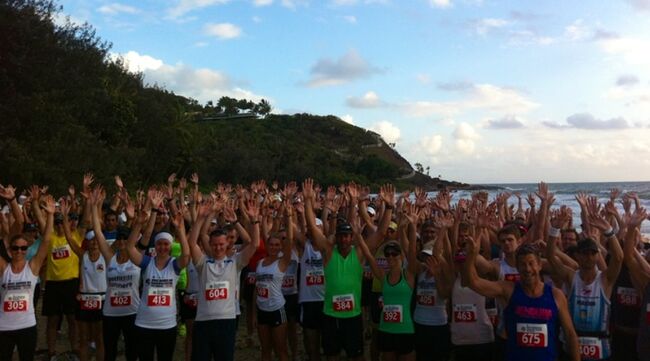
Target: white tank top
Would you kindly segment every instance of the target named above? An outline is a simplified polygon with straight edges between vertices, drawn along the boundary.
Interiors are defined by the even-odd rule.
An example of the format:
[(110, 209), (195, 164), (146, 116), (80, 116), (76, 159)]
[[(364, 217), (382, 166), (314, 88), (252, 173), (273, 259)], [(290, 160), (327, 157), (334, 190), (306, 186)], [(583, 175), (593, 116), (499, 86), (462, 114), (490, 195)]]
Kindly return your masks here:
[(88, 252), (83, 253), (81, 267), (81, 276), (80, 293), (105, 293), (107, 289), (106, 274), (106, 263), (101, 254), (95, 262), (91, 261)]
[(446, 325), (448, 320), (447, 307), (447, 300), (439, 297), (437, 290), (437, 286), (435, 278), (426, 271), (418, 274), (416, 289), (416, 298), (415, 309), (413, 315), (413, 321), (421, 325), (436, 326)]
[(0, 308), (0, 331), (13, 331), (35, 326), (36, 322), (33, 304), (33, 296), (38, 277), (33, 274), (28, 262), (26, 262), (23, 270), (18, 273), (13, 273), (10, 264), (7, 265), (2, 276), (2, 283), (0, 289), (0, 296), (2, 303), (2, 308)]
[(285, 273), (279, 270), (279, 259), (267, 266), (263, 265), (263, 259), (259, 261), (256, 272), (256, 289), (257, 295), (256, 299), (257, 307), (261, 310), (269, 312), (278, 310), (284, 306), (285, 300), (281, 290), (282, 282)]
[(452, 291), (452, 295), (451, 339), (453, 345), (471, 345), (489, 343), (494, 342), (494, 337), (493, 328), (485, 309), (485, 297), (477, 293), (470, 288), (461, 286), (460, 275), (457, 275)]
[(300, 271), (299, 302), (316, 302), (324, 300), (324, 276), (323, 261), (321, 252), (315, 250), (311, 240), (307, 240), (304, 249), (300, 262)]
[[(499, 272), (498, 279), (508, 281), (514, 283), (520, 281), (520, 275), (518, 271), (515, 267), (510, 266), (506, 261), (504, 257), (499, 260)], [(494, 304), (497, 306), (496, 321), (497, 333), (501, 338), (506, 338), (505, 324), (504, 322), (503, 311), (507, 305), (503, 304), (501, 301), (495, 300)]]
[(168, 329), (176, 326), (176, 317), (177, 309), (175, 293), (176, 286), (179, 275), (176, 271), (174, 266), (176, 259), (172, 257), (161, 271), (155, 266), (155, 259), (145, 255), (141, 267), (144, 263), (144, 275), (140, 306), (137, 313), (135, 324), (140, 327), (152, 329)]
[(282, 283), (282, 295), (293, 295), (298, 293), (298, 271), (299, 259), (296, 251), (292, 249), (291, 260), (286, 269)]
[(117, 254), (110, 260), (107, 272), (107, 284), (108, 284), (103, 312), (104, 316), (122, 316), (131, 315), (136, 314), (140, 304), (140, 297), (139, 290), (141, 269), (129, 260), (121, 264), (117, 262)]
[(197, 296), (198, 300), (198, 305), (196, 317), (196, 321), (202, 321), (222, 319), (236, 319), (237, 285), (239, 277), (239, 272), (243, 266), (240, 254), (231, 257), (225, 257), (220, 260), (203, 256), (196, 267), (198, 273), (199, 291)]

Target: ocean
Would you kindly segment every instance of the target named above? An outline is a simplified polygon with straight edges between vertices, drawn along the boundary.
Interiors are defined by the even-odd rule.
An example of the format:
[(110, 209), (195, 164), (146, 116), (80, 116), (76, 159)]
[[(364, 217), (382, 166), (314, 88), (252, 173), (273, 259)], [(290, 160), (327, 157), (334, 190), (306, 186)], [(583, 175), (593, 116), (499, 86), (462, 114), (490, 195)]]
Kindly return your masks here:
[[(575, 198), (576, 194), (580, 192), (584, 192), (590, 195), (598, 197), (600, 202), (604, 203), (608, 201), (611, 188), (617, 188), (624, 192), (636, 192), (640, 199), (641, 205), (647, 209), (650, 209), (650, 182), (589, 182), (587, 183), (549, 183), (549, 191), (554, 193), (556, 200), (553, 207), (558, 207), (565, 205), (571, 208), (574, 214), (574, 226), (579, 229), (580, 221), (580, 208)], [(528, 193), (533, 193), (538, 189), (538, 184), (534, 183), (524, 183), (520, 184), (486, 184), (490, 201), (494, 200), (497, 194), (506, 191), (511, 193), (518, 192), (525, 198)], [(452, 202), (456, 201), (460, 198), (469, 198), (474, 191), (468, 191), (458, 190), (453, 193)], [(641, 231), (645, 236), (650, 235), (650, 221), (645, 221), (642, 225)], [(517, 198), (513, 195), (509, 200), (510, 204), (517, 204)], [(619, 199), (617, 206), (622, 213), (622, 206)], [(524, 198), (523, 207), (529, 207)], [(494, 190), (493, 187), (498, 187), (502, 189)], [(539, 198), (536, 203), (539, 205)]]

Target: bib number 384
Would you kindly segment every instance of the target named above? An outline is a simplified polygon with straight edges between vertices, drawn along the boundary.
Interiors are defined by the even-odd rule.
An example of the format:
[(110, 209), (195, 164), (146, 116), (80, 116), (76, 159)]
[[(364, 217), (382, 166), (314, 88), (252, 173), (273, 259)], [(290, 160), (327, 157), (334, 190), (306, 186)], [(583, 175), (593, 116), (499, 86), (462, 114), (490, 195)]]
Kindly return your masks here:
[(548, 346), (548, 333), (546, 324), (537, 324), (517, 323), (516, 328), (517, 344), (522, 347), (526, 347), (543, 348)]
[(332, 300), (333, 308), (335, 312), (343, 312), (350, 311), (354, 309), (354, 294), (345, 294), (343, 295), (335, 295)]

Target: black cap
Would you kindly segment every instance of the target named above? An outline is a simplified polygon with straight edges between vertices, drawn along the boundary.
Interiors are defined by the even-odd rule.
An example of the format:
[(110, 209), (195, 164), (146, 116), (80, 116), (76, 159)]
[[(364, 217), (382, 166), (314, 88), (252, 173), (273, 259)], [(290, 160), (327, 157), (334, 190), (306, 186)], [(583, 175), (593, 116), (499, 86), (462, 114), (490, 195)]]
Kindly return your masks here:
[(62, 224), (64, 220), (63, 215), (60, 213), (58, 212), (54, 214), (54, 223), (57, 224)]
[(581, 253), (585, 251), (591, 251), (598, 252), (599, 250), (598, 244), (592, 239), (590, 238), (586, 238), (581, 240), (577, 243), (577, 253)]
[(116, 239), (120, 239), (127, 240), (130, 234), (130, 232), (129, 228), (123, 226), (119, 226), (117, 230), (117, 234)]
[(71, 212), (68, 214), (68, 218), (71, 220), (79, 220), (79, 216), (78, 214), (74, 212)]
[(353, 232), (353, 230), (350, 224), (348, 223), (339, 223), (336, 228), (336, 234), (352, 234)]
[(401, 248), (398, 242), (391, 241), (387, 243), (384, 246), (383, 250), (384, 254), (388, 253), (391, 250), (401, 253)]

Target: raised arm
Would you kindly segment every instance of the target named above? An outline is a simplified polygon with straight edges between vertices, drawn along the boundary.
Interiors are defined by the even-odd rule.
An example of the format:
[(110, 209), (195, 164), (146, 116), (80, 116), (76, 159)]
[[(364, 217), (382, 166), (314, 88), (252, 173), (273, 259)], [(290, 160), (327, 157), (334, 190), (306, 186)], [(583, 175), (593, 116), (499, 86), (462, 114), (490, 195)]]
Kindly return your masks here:
[[(29, 264), (32, 272), (34, 275), (38, 275), (44, 262), (45, 262), (48, 252), (52, 234), (53, 232), (53, 221), (56, 208), (54, 199), (50, 196), (46, 196), (43, 200), (43, 207), (46, 212), (47, 216), (45, 231), (41, 242), (35, 256), (31, 260)], [(33, 204), (33, 207), (40, 207), (40, 204)]]
[(142, 264), (143, 254), (136, 249), (136, 244), (142, 236), (141, 232), (143, 224), (147, 222), (148, 218), (156, 216), (145, 210), (139, 210), (137, 214), (136, 218), (127, 242), (127, 251), (129, 258), (135, 265), (139, 267)]
[(32, 206), (31, 208), (35, 218), (39, 226), (40, 233), (45, 233), (46, 222), (46, 218), (43, 213), (40, 207), (40, 203), (41, 191), (40, 187), (36, 185), (32, 185), (29, 191), (30, 197), (32, 202)]
[(97, 204), (98, 196), (97, 189), (92, 194), (88, 201), (86, 202), (86, 206), (91, 208), (91, 213), (92, 227), (99, 246), (100, 251), (106, 262), (110, 262), (114, 255), (112, 248), (107, 243), (102, 231), (101, 226), (99, 212), (98, 207), (101, 207), (101, 205)]
[(175, 234), (176, 240), (178, 240), (181, 246), (181, 255), (176, 258), (176, 262), (179, 268), (182, 269), (186, 267), (190, 261), (190, 250), (188, 244), (185, 228), (184, 212), (183, 210), (185, 205), (181, 205), (181, 208), (177, 212), (171, 219), (172, 223), (175, 228)]
[(251, 226), (252, 228), (251, 243), (246, 247), (242, 251), (241, 256), (241, 260), (243, 264), (248, 264), (251, 258), (259, 246), (261, 236), (260, 233), (259, 212), (259, 208), (256, 201), (251, 199), (246, 202), (246, 208), (244, 212), (252, 222)]
[(565, 222), (567, 214), (565, 211), (558, 211), (552, 213), (550, 221), (551, 227), (548, 233), (546, 252), (546, 257), (551, 266), (550, 269), (566, 284), (571, 284), (575, 273), (575, 270), (569, 267), (562, 262), (561, 257), (557, 256), (564, 253), (559, 250), (557, 245), (560, 241), (560, 237), (561, 233), (560, 228)]
[(201, 235), (204, 224), (208, 222), (208, 218), (212, 211), (212, 200), (210, 200), (205, 202), (199, 207), (196, 219), (190, 231), (188, 239), (188, 245), (190, 253), (192, 259), (195, 264), (199, 263), (204, 254), (198, 244), (198, 240)]
[(285, 223), (285, 228), (286, 236), (282, 243), (282, 251), (283, 253), (278, 266), (281, 272), (285, 272), (287, 268), (291, 261), (293, 248), (294, 235), (294, 231), (291, 225), (291, 219), (293, 215), (293, 209), (290, 198), (284, 201), (285, 207), (284, 206), (285, 215), (284, 219)]
[(614, 285), (622, 267), (623, 259), (623, 252), (620, 244), (616, 236), (616, 233), (612, 226), (597, 212), (592, 212), (589, 217), (590, 226), (599, 229), (601, 233), (607, 240), (609, 252), (609, 260), (607, 264), (607, 269), (604, 273), (603, 282), (603, 286), (605, 293), (608, 297), (610, 296)]
[(380, 196), (384, 202), (385, 206), (385, 209), (383, 213), (377, 230), (368, 237), (366, 242), (369, 249), (372, 250), (376, 249), (387, 233), (388, 228), (392, 219), (393, 211), (395, 207), (395, 191), (392, 184), (386, 184), (380, 188)]
[(512, 293), (513, 287), (511, 282), (503, 281), (492, 281), (481, 278), (477, 272), (475, 264), (478, 255), (480, 244), (471, 237), (467, 237), (466, 241), (467, 249), (467, 257), (462, 268), (463, 275), (469, 287), (478, 293), (486, 297), (499, 298), (507, 303)]
[(646, 259), (639, 256), (636, 246), (640, 235), (638, 229), (640, 225), (648, 216), (645, 209), (640, 207), (629, 218), (624, 248), (624, 261), (629, 270), (632, 281), (639, 293), (643, 293), (645, 289), (650, 281), (650, 272), (645, 271), (649, 268)]
[(64, 232), (65, 237), (67, 242), (72, 250), (77, 256), (77, 257), (81, 258), (84, 252), (84, 251), (81, 247), (81, 245), (77, 243), (70, 229), (68, 216), (69, 210), (69, 205), (65, 199), (61, 198), (59, 202), (60, 204), (61, 212), (63, 216), (63, 223), (62, 225)]
[(24, 225), (24, 217), (21, 209), (16, 198), (16, 190), (12, 185), (8, 185), (5, 187), (0, 184), (0, 197), (4, 198), (7, 202), (11, 210), (14, 220), (13, 224), (11, 224), (9, 238), (13, 235), (21, 233)]
[(329, 260), (333, 247), (322, 232), (317, 226), (313, 207), (315, 195), (313, 187), (313, 180), (310, 177), (303, 182), (302, 188), (305, 201), (305, 216), (308, 228), (311, 238), (314, 243), (315, 247), (323, 253), (325, 264)]

